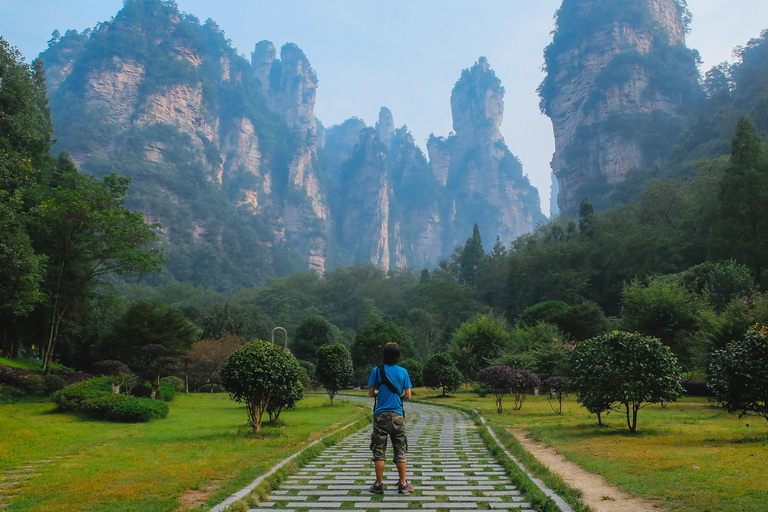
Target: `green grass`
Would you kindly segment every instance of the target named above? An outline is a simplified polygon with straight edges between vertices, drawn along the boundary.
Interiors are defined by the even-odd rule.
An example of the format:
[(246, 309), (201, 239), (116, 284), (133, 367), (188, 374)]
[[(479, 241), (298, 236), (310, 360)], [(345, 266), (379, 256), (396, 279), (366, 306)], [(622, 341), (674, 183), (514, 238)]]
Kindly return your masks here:
[[(18, 368), (30, 371), (41, 372), (43, 371), (43, 362), (35, 358), (12, 359), (8, 359), (0, 357), (0, 365), (3, 365), (11, 367)], [(63, 369), (70, 369), (59, 364), (53, 363), (52, 368), (56, 370)]]
[(50, 403), (0, 405), (0, 473), (28, 465), (34, 466), (34, 476), (23, 482), (6, 511), (62, 511), (137, 512), (174, 511), (179, 509), (181, 496), (201, 498), (199, 505), (211, 505), (219, 502), (306, 445), (369, 413), (370, 409), (338, 399), (332, 408), (326, 396), (309, 396), (297, 404), (297, 409), (284, 412), (276, 426), (265, 423), (261, 434), (253, 435), (243, 406), (232, 401), (224, 394), (177, 395), (168, 418), (143, 424), (120, 424), (92, 421), (75, 415), (58, 413)]
[[(655, 405), (642, 409), (638, 417), (638, 434), (628, 434), (625, 416), (614, 411), (604, 419), (604, 427), (599, 427), (595, 416), (579, 406), (572, 397), (563, 404), (563, 415), (555, 415), (544, 397), (529, 396), (520, 412), (511, 410), (512, 400), (505, 398), (505, 412), (500, 415), (496, 412), (493, 397), (479, 398), (475, 394), (463, 392), (452, 393), (452, 398), (440, 398), (438, 392), (424, 391), (418, 394), (426, 402), (443, 402), (477, 410), (486, 418), (497, 433), (504, 433), (507, 428), (525, 429), (537, 440), (546, 443), (588, 471), (601, 474), (609, 481), (633, 495), (653, 500), (662, 507), (677, 511), (713, 512), (720, 511), (768, 511), (768, 488), (765, 484), (765, 477), (768, 472), (768, 421), (755, 417), (738, 419), (736, 415), (729, 414), (703, 398), (687, 398), (663, 407)], [(521, 448), (508, 436), (501, 436), (515, 451)]]

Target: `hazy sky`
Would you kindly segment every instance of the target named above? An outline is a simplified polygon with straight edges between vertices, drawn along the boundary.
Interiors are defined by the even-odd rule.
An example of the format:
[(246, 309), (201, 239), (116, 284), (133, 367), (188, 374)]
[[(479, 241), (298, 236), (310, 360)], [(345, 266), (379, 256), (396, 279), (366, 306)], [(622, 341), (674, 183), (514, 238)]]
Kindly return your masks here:
[[(481, 56), (486, 56), (506, 90), (504, 122), (500, 128), (508, 146), (521, 160), (527, 175), (540, 192), (544, 213), (549, 210), (550, 161), (554, 146), (550, 121), (538, 111), (538, 99), (535, 90), (541, 80), (542, 50), (551, 40), (553, 15), (562, 0), (217, 0), (177, 0), (180, 9), (203, 20), (213, 18), (240, 52), (249, 56), (256, 42), (268, 38), (278, 47), (292, 41), (304, 50), (319, 78), (316, 115), (328, 127), (355, 115), (370, 125), (375, 124), (380, 106), (390, 107), (397, 127), (406, 124), (422, 148), (430, 133), (446, 135), (451, 131), (450, 92), (462, 69), (469, 67)], [(0, 33), (30, 61), (42, 51), (53, 30), (84, 29), (110, 19), (122, 6), (122, 0), (4, 0), (0, 1)], [(735, 46), (742, 45), (768, 27), (768, 0), (740, 0), (736, 3), (719, 0), (687, 0), (694, 19), (687, 46), (700, 50), (704, 71), (730, 57)]]

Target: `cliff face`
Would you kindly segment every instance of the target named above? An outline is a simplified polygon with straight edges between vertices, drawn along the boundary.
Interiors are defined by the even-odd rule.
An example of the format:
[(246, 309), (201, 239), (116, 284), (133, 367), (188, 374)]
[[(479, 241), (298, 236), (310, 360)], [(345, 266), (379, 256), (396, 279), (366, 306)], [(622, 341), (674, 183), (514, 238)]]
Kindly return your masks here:
[(499, 235), (504, 242), (511, 241), (519, 235), (531, 231), (544, 216), (541, 212), (538, 192), (523, 174), (520, 162), (507, 148), (499, 130), (503, 119), (504, 89), (485, 58), (481, 57), (473, 67), (463, 71), (452, 92), (451, 104), (455, 134), (447, 138), (430, 136), (428, 148), (433, 175), (446, 190), (454, 207), (449, 219), (453, 222), (454, 245), (462, 243), (475, 221), (486, 236)]
[(506, 244), (541, 220), (537, 193), (522, 174), (521, 165), (505, 146), (499, 131), (503, 112), (503, 89), (484, 58), (463, 73), (451, 97), (455, 136), (429, 139), (429, 163), (405, 126), (396, 129), (392, 112), (383, 107), (373, 128), (356, 117), (326, 129), (314, 116), (318, 79), (303, 51), (291, 43), (280, 48), (280, 56), (269, 40), (256, 44), (249, 63), (229, 45), (223, 32), (210, 20), (201, 25), (194, 16), (178, 13), (175, 3), (164, 0), (126, 0), (122, 11), (92, 32), (55, 37), (42, 57), (51, 76), (49, 90), (59, 149), (68, 149), (82, 171), (100, 176), (116, 171), (134, 179), (126, 202), (150, 221), (162, 223), (161, 240), (169, 260), (163, 276), (225, 289), (262, 283), (266, 278), (311, 269), (321, 273), (338, 266), (367, 261), (386, 270), (431, 267), (464, 241), (476, 221), (487, 238), (499, 234)]
[(601, 207), (611, 206), (610, 195), (615, 186), (624, 180), (629, 169), (653, 167), (663, 164), (670, 146), (681, 126), (680, 107), (696, 95), (696, 55), (685, 47), (685, 8), (676, 0), (564, 0), (557, 16), (557, 26), (552, 43), (545, 51), (547, 76), (540, 88), (542, 110), (552, 119), (556, 146), (551, 165), (559, 185), (558, 206), (564, 213), (574, 213), (583, 197), (588, 195)]
[[(56, 40), (42, 56), (55, 78), (50, 84), (52, 111), (61, 148), (68, 148), (83, 171), (99, 175), (116, 170), (135, 179), (128, 204), (165, 226), (163, 239), (173, 276), (187, 278), (192, 266), (210, 265), (191, 279), (218, 287), (261, 282), (263, 276), (309, 268), (325, 271), (329, 210), (322, 184), (317, 176), (314, 106), (317, 78), (303, 53), (294, 45), (283, 46), (280, 60), (275, 60), (271, 43), (261, 45), (272, 49), (272, 61), (265, 57), (250, 64), (232, 49), (215, 23), (200, 25), (195, 18), (180, 15), (171, 2), (129, 0), (114, 20), (100, 25), (97, 31), (85, 37), (74, 32)], [(243, 280), (222, 285), (221, 279), (231, 281), (233, 273)], [(269, 69), (266, 80), (261, 81), (262, 66)], [(89, 123), (85, 132), (78, 124)], [(300, 137), (289, 135), (295, 129)], [(245, 272), (232, 272), (238, 266)]]

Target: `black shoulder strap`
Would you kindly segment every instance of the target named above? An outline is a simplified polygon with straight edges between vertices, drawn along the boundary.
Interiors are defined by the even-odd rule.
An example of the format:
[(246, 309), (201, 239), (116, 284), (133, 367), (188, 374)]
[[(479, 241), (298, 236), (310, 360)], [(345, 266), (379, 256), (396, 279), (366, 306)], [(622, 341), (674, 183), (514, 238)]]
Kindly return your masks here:
[(383, 383), (394, 395), (400, 396), (401, 394), (395, 386), (391, 382), (386, 375), (384, 365), (380, 365), (378, 369), (382, 379), (382, 382), (377, 385), (377, 389)]

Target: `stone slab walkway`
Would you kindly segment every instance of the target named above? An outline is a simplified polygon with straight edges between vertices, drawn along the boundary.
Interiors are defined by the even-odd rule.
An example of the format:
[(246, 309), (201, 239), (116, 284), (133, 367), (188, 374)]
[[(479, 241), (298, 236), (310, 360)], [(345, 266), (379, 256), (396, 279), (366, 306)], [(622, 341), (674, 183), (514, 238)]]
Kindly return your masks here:
[[(393, 464), (388, 461), (385, 476), (385, 495), (375, 495), (368, 492), (374, 473), (369, 447), (370, 428), (364, 428), (324, 451), (296, 474), (287, 478), (269, 497), (249, 512), (289, 511), (298, 512), (322, 512), (348, 510), (384, 512), (404, 509), (437, 511), (508, 510), (533, 512), (531, 506), (509, 480), (503, 468), (493, 458), (480, 438), (475, 424), (467, 415), (452, 409), (424, 404), (408, 403), (406, 408), (409, 445), (408, 460), (408, 479), (417, 489), (408, 496), (399, 495), (396, 490), (397, 474)], [(386, 454), (391, 459), (391, 446)]]

